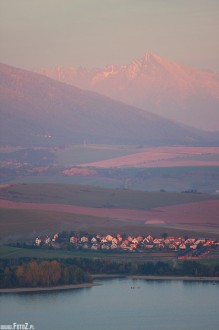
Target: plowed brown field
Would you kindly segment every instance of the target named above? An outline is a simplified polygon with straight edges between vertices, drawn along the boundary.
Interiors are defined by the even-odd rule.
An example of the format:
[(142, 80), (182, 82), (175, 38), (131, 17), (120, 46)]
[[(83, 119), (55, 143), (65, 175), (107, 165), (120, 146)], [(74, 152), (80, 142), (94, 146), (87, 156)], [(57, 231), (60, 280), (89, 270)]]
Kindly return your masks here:
[(183, 204), (171, 206), (155, 208), (151, 211), (139, 210), (104, 208), (93, 208), (76, 206), (59, 204), (52, 204), (15, 202), (4, 200), (0, 200), (0, 208), (19, 209), (25, 209), (51, 211), (64, 212), (78, 214), (89, 215), (104, 218), (108, 218), (120, 220), (140, 220), (147, 224), (157, 224), (162, 223), (169, 224), (204, 225), (219, 226), (219, 201), (217, 200)]

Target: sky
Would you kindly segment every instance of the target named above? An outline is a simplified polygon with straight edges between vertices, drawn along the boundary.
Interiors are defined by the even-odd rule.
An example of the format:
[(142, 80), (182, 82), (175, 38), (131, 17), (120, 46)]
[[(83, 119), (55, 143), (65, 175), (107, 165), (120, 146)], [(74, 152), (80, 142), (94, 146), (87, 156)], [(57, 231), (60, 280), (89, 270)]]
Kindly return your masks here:
[(213, 0), (0, 0), (0, 62), (22, 68), (29, 69), (40, 67), (61, 65), (66, 66), (101, 67), (107, 64), (114, 64), (118, 65), (129, 64), (133, 59), (142, 57), (148, 50), (172, 61), (206, 70), (219, 71), (219, 0)]

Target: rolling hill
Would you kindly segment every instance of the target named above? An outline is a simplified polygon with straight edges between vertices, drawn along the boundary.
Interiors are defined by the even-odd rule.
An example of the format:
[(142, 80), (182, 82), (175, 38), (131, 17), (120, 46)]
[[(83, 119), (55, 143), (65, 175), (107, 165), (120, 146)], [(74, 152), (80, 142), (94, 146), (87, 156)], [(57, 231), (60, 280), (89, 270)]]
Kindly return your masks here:
[(0, 119), (1, 143), (5, 144), (29, 146), (42, 146), (81, 143), (92, 143), (115, 144), (158, 145), (174, 145), (178, 144), (189, 145), (206, 145), (217, 144), (218, 139), (216, 135), (182, 125), (161, 117), (103, 96), (90, 91), (84, 90), (53, 80), (42, 75), (0, 64)]

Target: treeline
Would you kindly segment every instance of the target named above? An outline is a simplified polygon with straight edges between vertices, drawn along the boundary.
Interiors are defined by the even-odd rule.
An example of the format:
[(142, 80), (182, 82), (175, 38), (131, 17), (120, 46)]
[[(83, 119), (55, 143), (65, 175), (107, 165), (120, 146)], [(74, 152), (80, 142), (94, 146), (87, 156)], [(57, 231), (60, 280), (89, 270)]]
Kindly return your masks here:
[(83, 270), (92, 274), (107, 274), (142, 275), (147, 275), (170, 276), (191, 276), (198, 277), (202, 276), (211, 277), (219, 276), (219, 263), (216, 265), (209, 265), (201, 263), (197, 261), (190, 261), (186, 260), (180, 263), (164, 262), (160, 261), (156, 262), (147, 262), (143, 263), (139, 262), (127, 262), (113, 261), (109, 258), (101, 259), (81, 258), (77, 258), (69, 259), (71, 258), (65, 260), (65, 263), (72, 265), (76, 265), (82, 268)]
[(4, 268), (1, 264), (0, 271), (0, 287), (3, 288), (28, 287), (48, 287), (60, 285), (77, 284), (93, 281), (90, 275), (79, 267), (75, 265), (65, 265), (55, 260), (52, 261), (43, 261), (39, 262), (35, 261), (32, 261), (18, 265), (7, 265)]
[(219, 276), (219, 264), (215, 265), (208, 265), (195, 261), (190, 261), (186, 260), (177, 264), (159, 261), (155, 263), (151, 262), (142, 263), (132, 262), (113, 261), (108, 258), (95, 259), (78, 257), (76, 258), (61, 259), (48, 261), (31, 260), (30, 258), (1, 260), (0, 263), (0, 285), (2, 288), (11, 287), (27, 287), (48, 286), (52, 286), (70, 284), (75, 284), (87, 282), (91, 282), (92, 278), (90, 274), (110, 274), (133, 275), (147, 275), (170, 276), (217, 277)]

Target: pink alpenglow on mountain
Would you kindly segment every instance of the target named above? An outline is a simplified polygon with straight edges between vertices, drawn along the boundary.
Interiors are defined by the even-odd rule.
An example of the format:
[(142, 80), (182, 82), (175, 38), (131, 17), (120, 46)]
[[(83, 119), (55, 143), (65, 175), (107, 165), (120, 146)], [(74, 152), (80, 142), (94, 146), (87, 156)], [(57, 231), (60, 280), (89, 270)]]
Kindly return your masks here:
[(4, 64), (0, 64), (0, 136), (3, 144), (33, 146), (52, 146), (71, 144), (81, 144), (85, 141), (89, 144), (129, 144), (141, 146), (176, 145), (207, 146), (218, 146), (219, 134), (214, 132), (207, 132), (184, 125), (130, 105), (120, 102), (99, 94), (60, 82), (39, 74), (15, 68)]
[(152, 53), (148, 52), (141, 58), (133, 60), (130, 64), (121, 66), (108, 65), (103, 68), (94, 68), (90, 69), (86, 68), (65, 67), (43, 68), (36, 70), (37, 72), (52, 78), (84, 89), (88, 89), (110, 97), (128, 104), (133, 105), (154, 113), (180, 122), (189, 125), (206, 130), (219, 130), (219, 77), (218, 73), (208, 71), (204, 71), (177, 64)]

